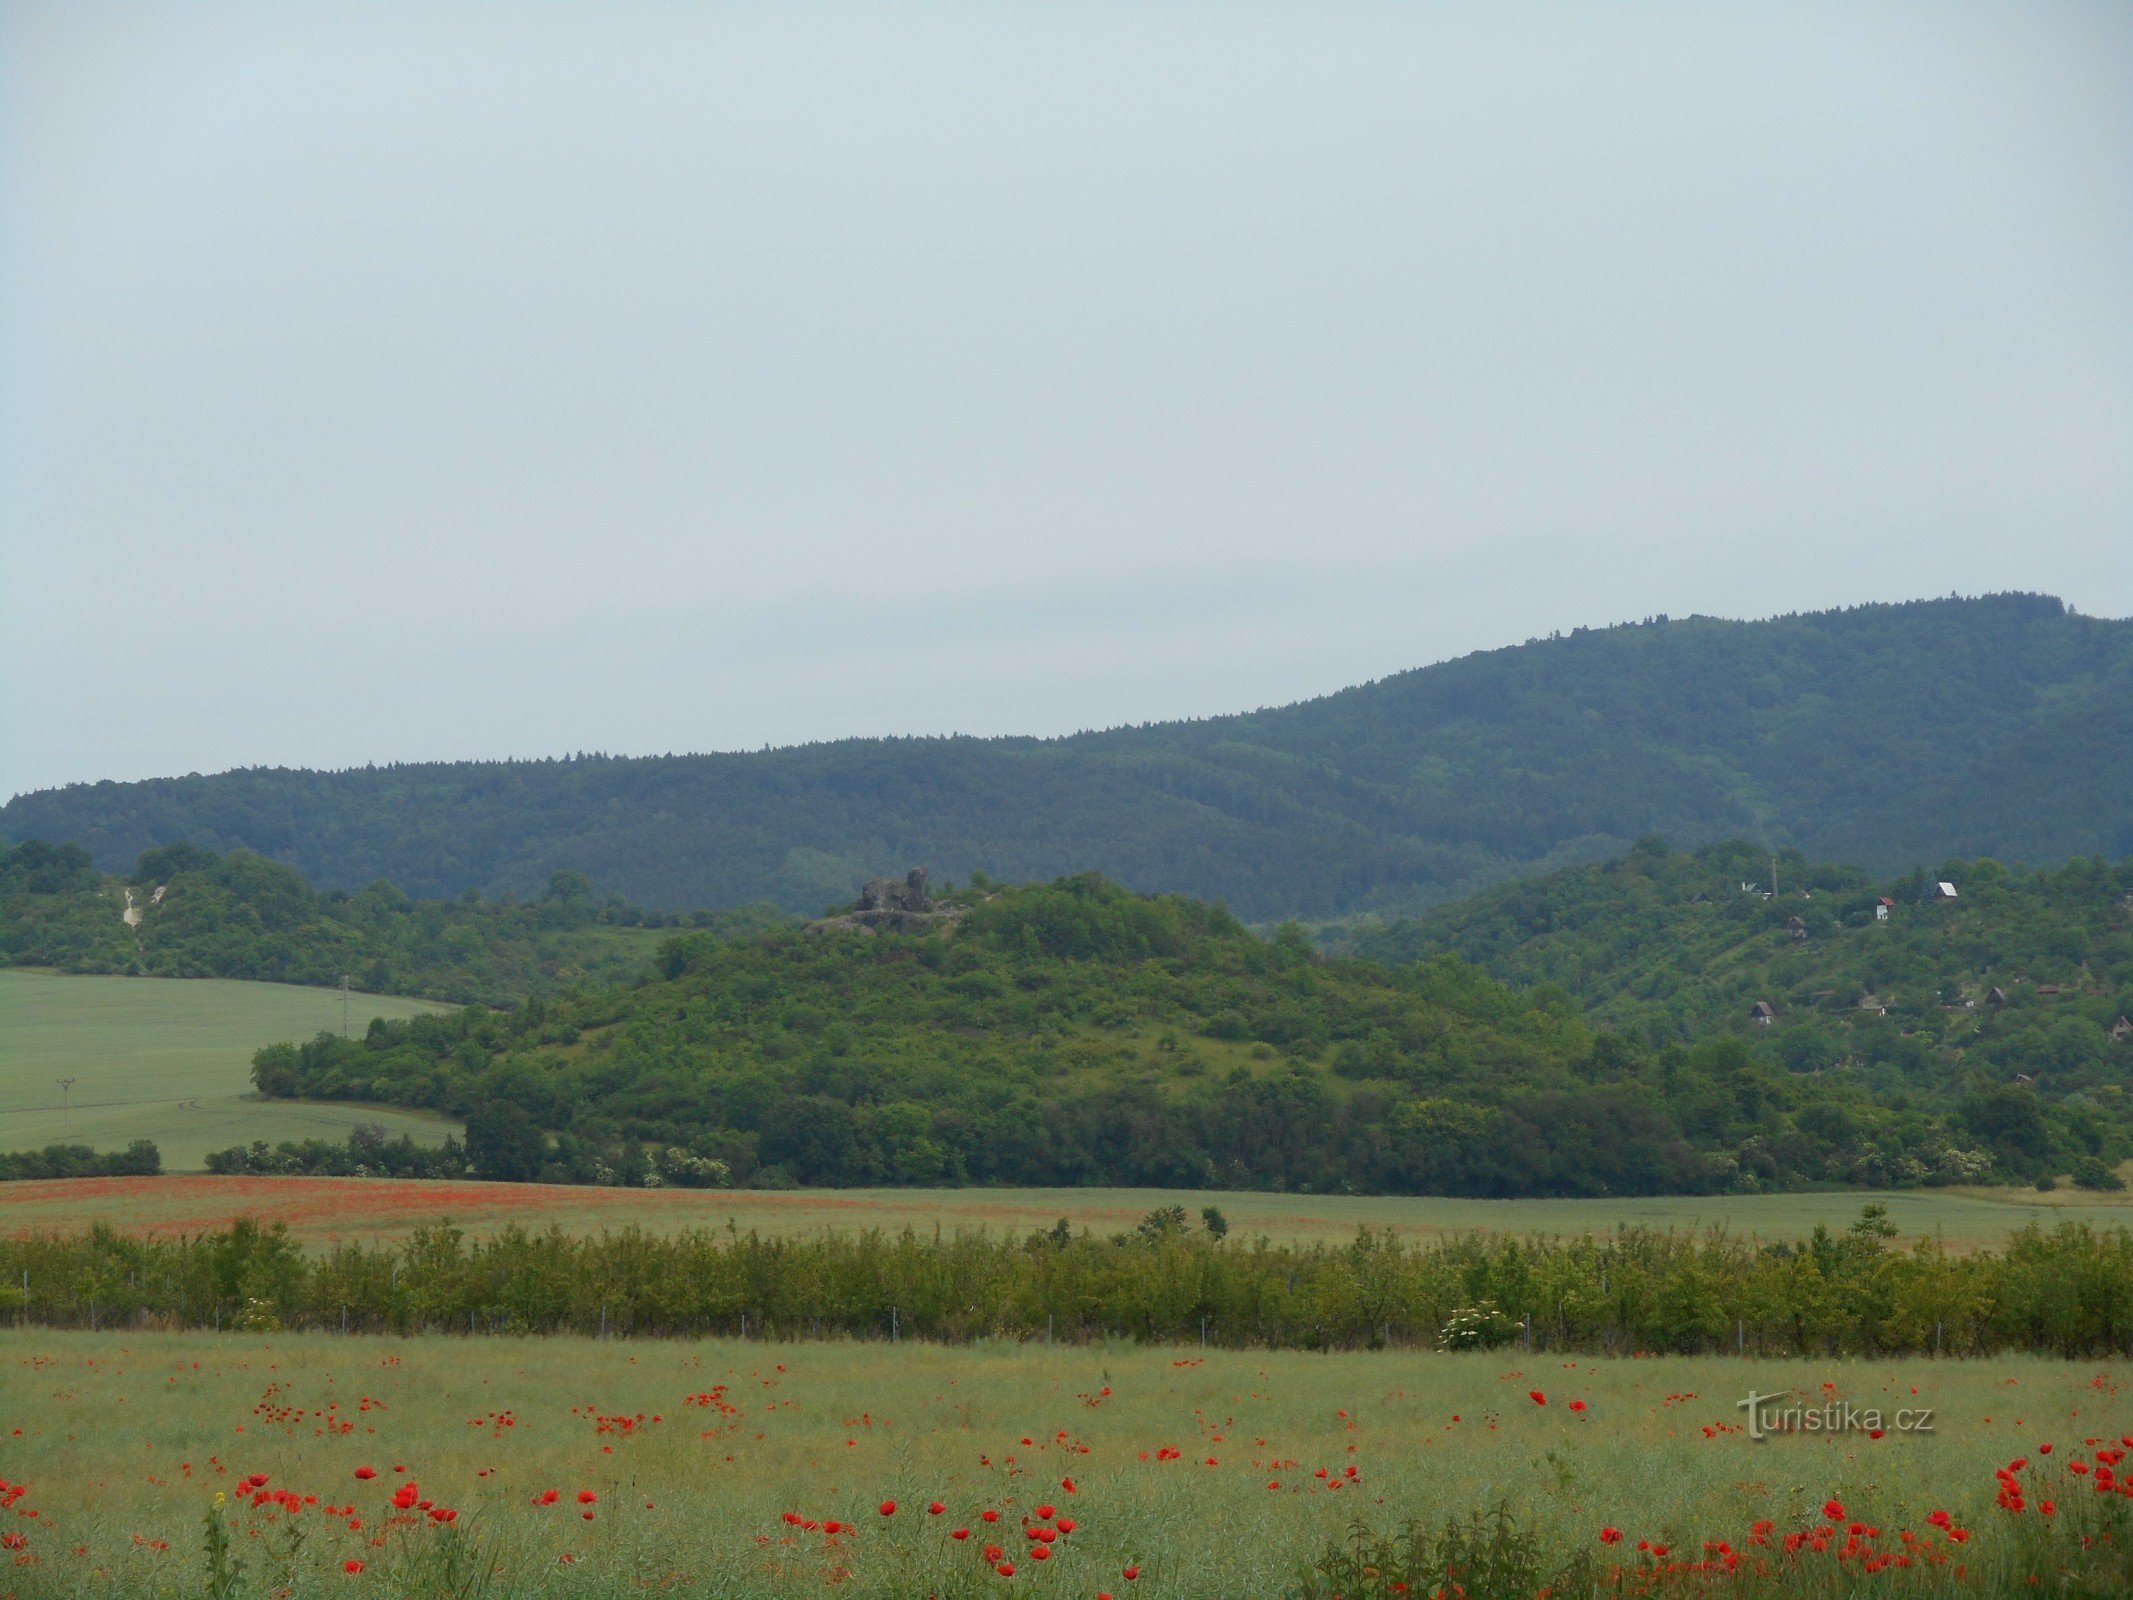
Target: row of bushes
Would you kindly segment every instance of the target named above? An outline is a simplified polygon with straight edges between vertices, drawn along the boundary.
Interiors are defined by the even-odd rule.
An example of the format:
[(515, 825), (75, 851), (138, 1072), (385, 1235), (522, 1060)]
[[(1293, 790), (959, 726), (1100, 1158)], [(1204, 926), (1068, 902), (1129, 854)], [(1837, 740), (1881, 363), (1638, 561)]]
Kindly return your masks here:
[(2133, 1353), (2133, 1234), (2069, 1223), (2021, 1232), (2000, 1251), (1958, 1255), (1933, 1240), (1895, 1249), (1872, 1210), (1848, 1231), (1768, 1246), (1726, 1236), (1635, 1230), (1566, 1240), (1473, 1236), (1411, 1244), (1365, 1230), (1349, 1245), (1276, 1245), (1187, 1228), (1177, 1212), (1158, 1213), (1137, 1232), (1105, 1239), (1059, 1227), (1021, 1239), (985, 1233), (760, 1237), (731, 1230), (658, 1237), (635, 1231), (580, 1237), (509, 1230), (482, 1241), (436, 1226), (396, 1243), (343, 1244), (309, 1255), (284, 1231), (244, 1222), (204, 1237), (125, 1237), (107, 1230), (0, 1240), (0, 1304), (46, 1324), (610, 1334), (1089, 1339), (1107, 1337), (1302, 1348), (1428, 1345), (1525, 1341), (1538, 1348), (1594, 1352), (1979, 1353), (2022, 1350), (2071, 1356)]
[(161, 1154), (153, 1141), (142, 1139), (131, 1142), (124, 1151), (101, 1153), (84, 1144), (53, 1144), (34, 1151), (0, 1152), (0, 1181), (153, 1175), (161, 1173)]

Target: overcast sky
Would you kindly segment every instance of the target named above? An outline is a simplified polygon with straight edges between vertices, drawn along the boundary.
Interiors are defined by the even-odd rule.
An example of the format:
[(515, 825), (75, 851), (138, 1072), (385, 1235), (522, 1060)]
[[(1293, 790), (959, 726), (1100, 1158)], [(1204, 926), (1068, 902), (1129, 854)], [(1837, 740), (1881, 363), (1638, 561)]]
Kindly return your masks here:
[(0, 20), (0, 790), (248, 765), (738, 748), (864, 733), (1058, 731), (1277, 703), (1557, 628), (1694, 610), (1732, 616), (2008, 587), (2052, 591), (2092, 614), (2133, 613), (2133, 8), (2122, 4), (1548, 6), (437, 5), (7, 5)]

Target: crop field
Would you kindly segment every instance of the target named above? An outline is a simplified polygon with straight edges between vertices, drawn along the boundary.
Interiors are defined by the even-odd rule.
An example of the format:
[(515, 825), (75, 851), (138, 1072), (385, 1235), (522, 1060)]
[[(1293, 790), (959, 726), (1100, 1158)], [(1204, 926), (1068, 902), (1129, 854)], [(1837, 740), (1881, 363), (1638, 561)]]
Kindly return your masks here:
[[(1722, 1554), (1827, 1573), (1817, 1592), (1918, 1592), (1898, 1581), (1965, 1571), (1972, 1593), (2018, 1589), (2045, 1500), (2070, 1521), (2126, 1506), (2110, 1485), (2119, 1435), (2133, 1427), (2124, 1367), (2017, 1359), (1988, 1362), (1523, 1361), (1514, 1353), (1301, 1355), (1129, 1347), (861, 1345), (0, 1332), (9, 1415), (0, 1497), (12, 1565), (0, 1564), (0, 1595), (593, 1595), (658, 1592), (731, 1596), (850, 1595), (1277, 1596), (1355, 1519), (1380, 1527), (1506, 1506), (1556, 1560), (1585, 1553), (1632, 1589)], [(1737, 1401), (1752, 1389), (1881, 1412), (1884, 1430), (1749, 1437)], [(2019, 1512), (1993, 1475), (2015, 1459)], [(1679, 1592), (1731, 1592), (1699, 1569)], [(228, 1539), (217, 1591), (208, 1529)]]
[(448, 1220), (479, 1236), (508, 1223), (584, 1234), (633, 1225), (661, 1233), (731, 1225), (768, 1235), (878, 1229), (1030, 1231), (1061, 1219), (1101, 1234), (1127, 1230), (1156, 1207), (1179, 1205), (1194, 1219), (1209, 1204), (1221, 1210), (1235, 1233), (1282, 1242), (1345, 1241), (1362, 1225), (1413, 1238), (1478, 1231), (1531, 1235), (1605, 1233), (1625, 1225), (1697, 1230), (1714, 1227), (1771, 1241), (1804, 1237), (1820, 1224), (1840, 1233), (1869, 1201), (1883, 1203), (1900, 1237), (1939, 1236), (1960, 1247), (1996, 1246), (2029, 1222), (2133, 1223), (2133, 1198), (2068, 1190), (1932, 1190), (1590, 1200), (1485, 1200), (1134, 1189), (878, 1189), (771, 1191), (650, 1190), (455, 1181), (197, 1175), (18, 1182), (0, 1186), (0, 1236), (104, 1223), (125, 1232), (192, 1232), (225, 1227), (239, 1216), (282, 1222), (310, 1242), (400, 1235), (416, 1224)]
[[(342, 1026), (340, 991), (256, 982), (63, 975), (0, 969), (0, 1149), (29, 1149), (64, 1141), (115, 1150), (140, 1137), (155, 1140), (168, 1170), (199, 1169), (208, 1152), (240, 1143), (319, 1137), (340, 1141), (358, 1122), (375, 1122), (428, 1143), (439, 1142), (453, 1126), (440, 1119), (392, 1109), (266, 1101), (255, 1097), (249, 1075), (251, 1056), (262, 1045)], [(349, 1026), (360, 1031), (373, 1016), (402, 1017), (445, 1008), (429, 1002), (359, 994), (350, 997)], [(75, 1080), (64, 1097), (58, 1083), (64, 1077)]]

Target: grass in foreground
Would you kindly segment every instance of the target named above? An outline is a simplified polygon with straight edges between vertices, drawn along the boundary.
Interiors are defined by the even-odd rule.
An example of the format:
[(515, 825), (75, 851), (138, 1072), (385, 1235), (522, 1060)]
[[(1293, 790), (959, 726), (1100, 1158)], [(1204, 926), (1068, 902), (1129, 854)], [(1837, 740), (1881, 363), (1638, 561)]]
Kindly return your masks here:
[[(1411, 1239), (1479, 1231), (1526, 1235), (1604, 1233), (1625, 1225), (1693, 1230), (1714, 1227), (1770, 1241), (1805, 1238), (1820, 1224), (1840, 1234), (1870, 1201), (1883, 1203), (1900, 1239), (1940, 1236), (1956, 1247), (1996, 1248), (2029, 1222), (2133, 1223), (2133, 1197), (2061, 1192), (1928, 1190), (1594, 1200), (1488, 1200), (1107, 1188), (1071, 1189), (870, 1189), (769, 1191), (649, 1190), (477, 1182), (198, 1175), (0, 1184), (0, 1235), (80, 1228), (99, 1221), (124, 1232), (201, 1232), (225, 1227), (242, 1215), (282, 1223), (307, 1242), (400, 1235), (417, 1224), (450, 1220), (479, 1236), (508, 1223), (585, 1233), (631, 1225), (662, 1233), (728, 1224), (769, 1236), (838, 1231), (983, 1228), (1020, 1233), (1050, 1227), (1059, 1217), (1100, 1234), (1128, 1231), (1156, 1207), (1180, 1205), (1194, 1218), (1213, 1204), (1240, 1238), (1265, 1235), (1277, 1243), (1346, 1242), (1362, 1224)], [(347, 1113), (353, 1122), (373, 1115), (369, 1107), (262, 1107), (246, 1101), (243, 1109)]]
[[(140, 1137), (156, 1141), (167, 1169), (199, 1169), (208, 1152), (241, 1143), (320, 1137), (341, 1141), (357, 1123), (374, 1122), (436, 1144), (456, 1126), (440, 1117), (379, 1107), (270, 1101), (256, 1097), (250, 1077), (251, 1054), (265, 1044), (342, 1027), (340, 991), (255, 982), (65, 975), (0, 969), (0, 1149), (20, 1150), (62, 1141), (115, 1150)], [(348, 1011), (350, 1029), (360, 1032), (374, 1015), (396, 1018), (452, 1009), (429, 1002), (354, 993)], [(63, 1098), (58, 1081), (75, 1080)]]
[[(1706, 1540), (1747, 1550), (1758, 1518), (1785, 1530), (1826, 1524), (1832, 1498), (1898, 1550), (1898, 1530), (1917, 1530), (1969, 1569), (1980, 1594), (2019, 1580), (2021, 1518), (1995, 1507), (1994, 1469), (2054, 1442), (2060, 1463), (2131, 1426), (2122, 1364), (1676, 1360), (1522, 1363), (1512, 1355), (1298, 1355), (1123, 1347), (805, 1345), (0, 1332), (0, 1379), (12, 1401), (4, 1477), (25, 1486), (6, 1525), (23, 1535), (0, 1595), (200, 1594), (205, 1525), (227, 1535), (225, 1596), (450, 1593), (441, 1564), (456, 1550), (468, 1594), (956, 1595), (1279, 1596), (1358, 1519), (1382, 1528), (1506, 1505), (1556, 1559), (1581, 1551), (1642, 1571), (1638, 1540), (1701, 1561)], [(1863, 1408), (1932, 1407), (1933, 1432), (1748, 1438), (1735, 1402), (1750, 1389), (1839, 1397)], [(1944, 1509), (1971, 1537), (1953, 1549), (1931, 1518)], [(1057, 1530), (1040, 1561), (1027, 1524)]]

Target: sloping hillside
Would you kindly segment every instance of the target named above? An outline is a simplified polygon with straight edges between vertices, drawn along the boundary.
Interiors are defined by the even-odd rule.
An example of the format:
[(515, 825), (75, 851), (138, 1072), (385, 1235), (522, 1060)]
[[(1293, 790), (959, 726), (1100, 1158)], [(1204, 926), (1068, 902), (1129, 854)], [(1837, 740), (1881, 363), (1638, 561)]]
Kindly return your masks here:
[(762, 900), (806, 911), (849, 896), (864, 878), (923, 862), (941, 879), (1028, 879), (1093, 868), (1134, 887), (1221, 898), (1249, 920), (1420, 908), (1522, 873), (1616, 854), (1650, 831), (1686, 844), (1739, 835), (1885, 871), (1961, 853), (2037, 861), (2133, 852), (2133, 623), (2078, 617), (2045, 596), (2005, 596), (1858, 608), (1750, 623), (1697, 618), (1587, 631), (1466, 657), (1282, 709), (1060, 738), (860, 740), (751, 754), (399, 766), (330, 773), (263, 769), (128, 784), (96, 783), (16, 797), (0, 814), (0, 833), (83, 843), (107, 869), (178, 838), (220, 850), (242, 846), (295, 864), (314, 880), (352, 889), (384, 876), (414, 895), (538, 891), (556, 869), (573, 869), (643, 905), (721, 907)]
[(621, 980), (643, 968), (666, 929), (694, 926), (751, 927), (781, 920), (767, 907), (694, 915), (645, 913), (613, 897), (600, 901), (578, 875), (560, 874), (534, 902), (485, 900), (476, 895), (417, 903), (382, 881), (353, 894), (315, 890), (290, 866), (241, 850), (224, 856), (182, 844), (145, 852), (129, 876), (100, 874), (81, 847), (32, 841), (0, 850), (0, 966), (44, 968), (76, 974), (249, 979), (301, 985), (336, 985), (345, 976), (368, 992), (498, 1005), (570, 983)]
[[(1523, 989), (1546, 984), (1570, 995), (1593, 1022), (1661, 1041), (1734, 1033), (1795, 1072), (1847, 1065), (1887, 1088), (1930, 1085), (1967, 1071), (2010, 1082), (2019, 1074), (2058, 1094), (2118, 1107), (2133, 1080), (2133, 962), (2133, 858), (2113, 864), (2089, 857), (2046, 870), (1959, 859), (1888, 880), (1785, 853), (1774, 862), (1756, 847), (1736, 842), (1684, 854), (1647, 840), (1621, 860), (1508, 884), (1416, 918), (1356, 928), (1349, 949), (1385, 963), (1458, 956)], [(1771, 1008), (1767, 1022), (1750, 1014), (1759, 1003)]]
[(1318, 956), (1294, 928), (1262, 941), (1218, 908), (1176, 897), (1144, 898), (1084, 877), (961, 897), (970, 909), (948, 925), (914, 933), (798, 932), (676, 938), (639, 983), (496, 1013), (468, 1011), (262, 1051), (254, 1075), (268, 1095), (383, 1102), (466, 1117), (468, 1155), (486, 1176), (585, 1182), (684, 1181), (715, 1169), (752, 1184), (1114, 1184), (1496, 1195), (1741, 1191), (1815, 1183), (1919, 1184), (2066, 1170), (2081, 1157), (2114, 1163), (2130, 1151), (2124, 1102), (2008, 1085), (1936, 1063), (1891, 1082), (1854, 1068), (1794, 1074), (1725, 1036), (1684, 1048), (1591, 1031), (1568, 1002), (1520, 994), (1447, 955), (1395, 968)]

